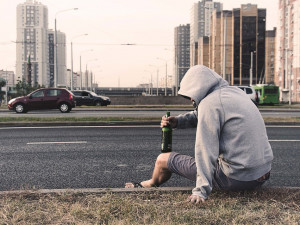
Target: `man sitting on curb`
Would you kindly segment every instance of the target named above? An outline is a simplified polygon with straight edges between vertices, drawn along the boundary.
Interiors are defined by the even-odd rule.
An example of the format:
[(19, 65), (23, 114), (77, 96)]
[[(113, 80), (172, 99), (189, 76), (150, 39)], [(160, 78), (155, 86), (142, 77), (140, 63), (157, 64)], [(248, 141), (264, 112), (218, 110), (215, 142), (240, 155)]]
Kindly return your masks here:
[(172, 172), (192, 180), (196, 180), (196, 186), (188, 200), (193, 203), (205, 202), (213, 188), (234, 191), (250, 190), (261, 186), (270, 177), (271, 164), (273, 157), (272, 149), (269, 143), (264, 122), (259, 111), (247, 95), (243, 91), (236, 87), (231, 86), (215, 72), (204, 66), (199, 65), (191, 68), (185, 75), (181, 82), (179, 94), (191, 100), (196, 108), (194, 111), (174, 117), (166, 118), (162, 116), (161, 127), (170, 124), (172, 128), (182, 129), (187, 128), (196, 128), (195, 154), (195, 158), (188, 156), (173, 152), (169, 153), (163, 153), (158, 156), (153, 173), (152, 178), (137, 184), (131, 183), (126, 183), (126, 188), (139, 187), (155, 187), (159, 186), (171, 178)]

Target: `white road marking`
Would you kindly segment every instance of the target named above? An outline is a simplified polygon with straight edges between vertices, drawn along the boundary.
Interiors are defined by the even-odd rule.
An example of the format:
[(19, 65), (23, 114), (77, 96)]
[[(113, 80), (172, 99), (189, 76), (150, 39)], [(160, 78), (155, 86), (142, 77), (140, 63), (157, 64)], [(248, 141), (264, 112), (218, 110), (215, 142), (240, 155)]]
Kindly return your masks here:
[(300, 142), (300, 140), (269, 140), (269, 142)]
[(289, 128), (294, 127), (295, 128), (299, 128), (300, 126), (296, 125), (268, 125), (265, 127), (278, 128)]
[(85, 144), (88, 142), (86, 141), (72, 141), (74, 142), (70, 141), (72, 142), (30, 142), (26, 144), (29, 145), (36, 145), (51, 144)]
[(60, 126), (36, 127), (0, 127), (0, 130), (17, 129), (45, 129), (68, 128), (143, 128), (147, 127), (151, 128), (151, 127), (155, 128), (159, 128), (159, 122), (158, 125), (122, 125), (112, 125), (94, 126)]

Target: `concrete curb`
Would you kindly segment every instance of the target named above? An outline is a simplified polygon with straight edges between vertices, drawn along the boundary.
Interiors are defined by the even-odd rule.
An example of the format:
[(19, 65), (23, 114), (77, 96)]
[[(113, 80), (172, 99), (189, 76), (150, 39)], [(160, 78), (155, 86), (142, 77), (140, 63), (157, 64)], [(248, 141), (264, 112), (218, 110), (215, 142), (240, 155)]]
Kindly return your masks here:
[(115, 193), (127, 193), (148, 192), (190, 192), (195, 187), (158, 187), (156, 188), (94, 188), (72, 189), (46, 189), (26, 190), (22, 190), (4, 191), (0, 191), (0, 196), (13, 195), (17, 195), (36, 194), (67, 194), (65, 193), (72, 194), (94, 194)]
[[(158, 187), (156, 188), (94, 188), (72, 189), (47, 189), (25, 190), (4, 191), (0, 191), (0, 197), (3, 196), (26, 195), (36, 195), (59, 194), (94, 194), (117, 193), (134, 193), (157, 192), (179, 192), (190, 193), (194, 187)], [(300, 191), (300, 187), (262, 187), (262, 190), (274, 190), (283, 189), (296, 191)]]

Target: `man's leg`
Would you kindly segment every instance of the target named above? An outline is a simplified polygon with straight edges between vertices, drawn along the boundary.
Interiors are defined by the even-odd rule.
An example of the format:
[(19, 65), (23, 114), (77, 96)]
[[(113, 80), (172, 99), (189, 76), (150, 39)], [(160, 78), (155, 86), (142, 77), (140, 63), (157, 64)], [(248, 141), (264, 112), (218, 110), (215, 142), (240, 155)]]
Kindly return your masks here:
[[(146, 188), (151, 187), (157, 187), (159, 186), (168, 180), (169, 180), (172, 174), (172, 173), (168, 168), (168, 160), (171, 153), (161, 153), (157, 158), (153, 172), (152, 177), (150, 180), (142, 181), (140, 184), (144, 187)], [(131, 188), (135, 186), (131, 183), (126, 183), (125, 186), (127, 188)]]

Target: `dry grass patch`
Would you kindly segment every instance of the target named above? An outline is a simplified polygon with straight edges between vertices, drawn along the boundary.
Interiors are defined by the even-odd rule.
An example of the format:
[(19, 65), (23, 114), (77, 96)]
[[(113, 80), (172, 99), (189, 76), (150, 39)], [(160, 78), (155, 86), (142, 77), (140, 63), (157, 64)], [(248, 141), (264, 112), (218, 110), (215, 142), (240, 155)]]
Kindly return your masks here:
[(298, 122), (300, 121), (300, 117), (277, 117), (279, 118), (275, 117), (265, 117), (263, 118), (265, 122)]
[(169, 193), (156, 191), (157, 192), (121, 193), (91, 194), (74, 194), (69, 193), (61, 194), (36, 194), (6, 195), (1, 197), (0, 202), (0, 224), (168, 224), (260, 224), (299, 224), (300, 218), (300, 191), (295, 189), (267, 189), (259, 191), (240, 193), (213, 192), (206, 204), (194, 205), (186, 202), (187, 193), (179, 192), (173, 192)]

